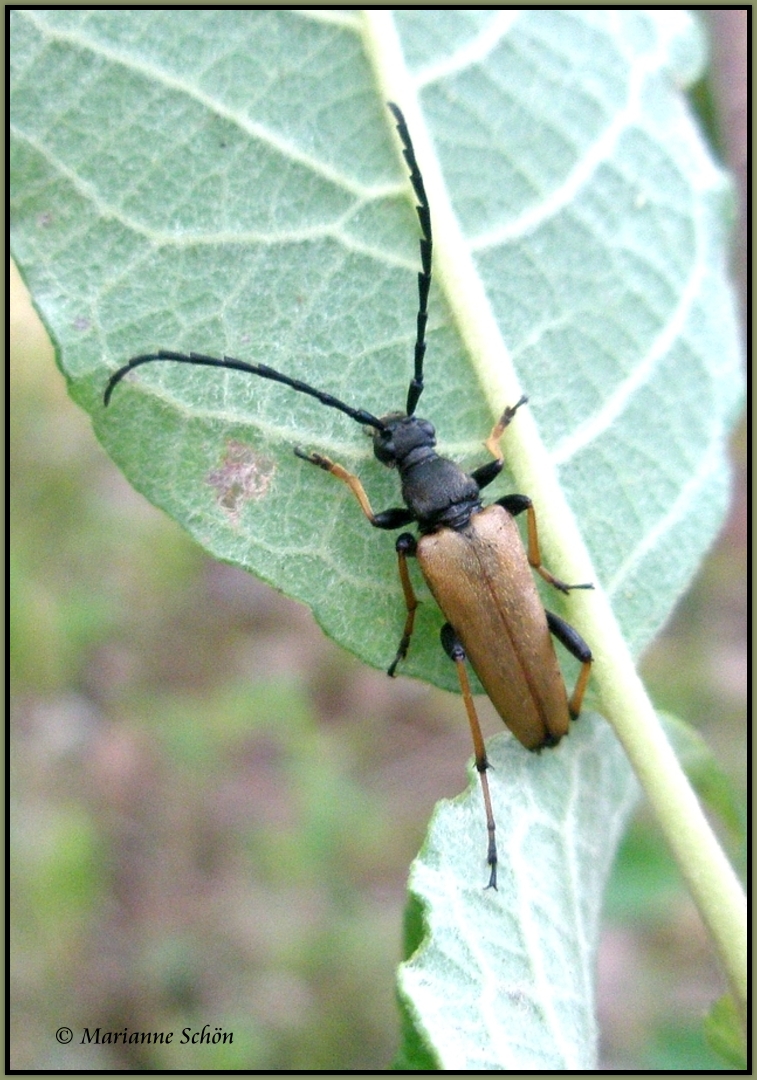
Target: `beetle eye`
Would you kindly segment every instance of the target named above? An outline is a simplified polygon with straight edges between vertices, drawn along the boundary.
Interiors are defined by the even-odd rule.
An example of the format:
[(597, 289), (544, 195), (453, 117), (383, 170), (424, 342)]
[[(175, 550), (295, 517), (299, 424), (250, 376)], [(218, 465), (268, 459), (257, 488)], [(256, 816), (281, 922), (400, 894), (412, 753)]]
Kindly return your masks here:
[(374, 442), (374, 453), (377, 459), (385, 464), (393, 464), (396, 458), (393, 433), (388, 427), (374, 432), (373, 440)]

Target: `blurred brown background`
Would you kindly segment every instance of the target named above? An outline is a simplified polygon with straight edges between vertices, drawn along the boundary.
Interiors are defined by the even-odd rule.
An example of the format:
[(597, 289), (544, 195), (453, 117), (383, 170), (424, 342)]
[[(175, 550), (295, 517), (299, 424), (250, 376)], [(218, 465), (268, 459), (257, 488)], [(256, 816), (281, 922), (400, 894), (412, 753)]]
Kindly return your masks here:
[[(304, 610), (238, 570), (210, 561), (173, 523), (135, 494), (94, 441), (88, 420), (68, 399), (47, 338), (13, 272), (11, 380), (12, 553), (12, 1063), (15, 1069), (133, 1068), (384, 1069), (398, 1041), (393, 971), (400, 958), (405, 879), (435, 801), (462, 790), (471, 746), (459, 699), (406, 679), (391, 680), (363, 666), (327, 641)], [(604, 1069), (711, 1069), (719, 1063), (701, 1042), (700, 1017), (724, 986), (712, 950), (652, 822), (642, 809), (624, 848), (608, 899), (608, 918), (599, 961), (599, 1003)], [(746, 591), (745, 430), (734, 436), (734, 503), (719, 544), (643, 666), (655, 702), (696, 724), (729, 774), (739, 797), (745, 794)], [(746, 11), (718, 9), (709, 15), (713, 32), (713, 79), (697, 98), (737, 179), (742, 211), (746, 186)], [(60, 1047), (53, 1036), (59, 1025), (159, 1030), (206, 1024), (235, 1032), (234, 1045), (209, 1049), (193, 1060), (183, 1048)], [(746, 244), (743, 224), (736, 237), (734, 264), (744, 311)], [(721, 827), (724, 843), (738, 863), (744, 857)], [(483, 711), (489, 735), (501, 726), (491, 711)]]

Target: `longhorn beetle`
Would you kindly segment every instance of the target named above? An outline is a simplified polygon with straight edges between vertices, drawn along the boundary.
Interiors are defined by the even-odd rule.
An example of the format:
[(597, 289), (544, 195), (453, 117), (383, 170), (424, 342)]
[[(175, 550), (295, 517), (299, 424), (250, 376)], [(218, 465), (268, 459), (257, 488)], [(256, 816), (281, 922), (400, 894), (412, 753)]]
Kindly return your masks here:
[[(404, 631), (387, 673), (392, 677), (409, 649), (418, 604), (406, 560), (414, 556), (446, 620), (441, 632), (441, 644), (456, 668), (472, 734), (476, 767), (481, 780), (488, 834), (489, 887), (497, 887), (497, 855), (494, 817), (486, 772), (489, 764), (464, 662), (468, 659), (503, 721), (526, 748), (537, 751), (558, 742), (580, 710), (592, 663), (592, 652), (577, 632), (557, 615), (543, 608), (527, 564), (563, 594), (574, 588), (593, 588), (590, 584), (568, 585), (554, 576), (541, 562), (534, 509), (528, 495), (510, 494), (483, 508), (479, 492), (497, 477), (505, 463), (499, 440), (526, 398), (506, 408), (484, 443), (494, 460), (466, 474), (457, 464), (437, 454), (434, 425), (414, 414), (422, 392), (432, 260), (432, 231), (429, 203), (404, 116), (396, 104), (390, 103), (415, 195), (421, 231), (418, 310), (413, 375), (409, 387), (405, 412), (388, 413), (380, 418), (363, 409), (355, 409), (327, 393), (268, 367), (231, 358), (162, 350), (134, 357), (111, 376), (103, 396), (106, 407), (116, 386), (129, 371), (147, 362), (168, 361), (234, 370), (273, 380), (311, 397), (372, 429), (374, 455), (386, 466), (398, 469), (405, 506), (374, 512), (359, 478), (323, 455), (294, 447), (296, 456), (328, 472), (349, 487), (372, 526), (392, 530), (415, 524), (420, 538), (404, 531), (396, 541), (399, 575), (406, 606)], [(550, 636), (555, 636), (582, 665), (569, 701)], [(514, 518), (525, 511), (527, 516), (527, 560)]]

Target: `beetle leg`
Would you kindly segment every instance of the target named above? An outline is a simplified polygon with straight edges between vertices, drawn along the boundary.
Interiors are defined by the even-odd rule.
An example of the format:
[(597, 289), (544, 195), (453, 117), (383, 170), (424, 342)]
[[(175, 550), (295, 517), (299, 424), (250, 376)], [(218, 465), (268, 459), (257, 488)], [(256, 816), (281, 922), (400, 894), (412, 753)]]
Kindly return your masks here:
[(383, 529), (396, 529), (415, 522), (415, 516), (407, 508), (392, 508), (378, 513), (374, 513), (367, 495), (359, 478), (327, 457), (316, 453), (307, 453), (296, 446), (293, 453), (301, 459), (309, 462), (330, 473), (348, 486), (358, 501), (363, 512), (373, 526)]
[[(567, 594), (571, 589), (582, 588), (593, 588), (593, 584), (583, 584), (569, 585), (554, 576), (541, 562), (535, 513), (530, 498), (522, 495), (508, 495), (496, 501), (514, 516), (527, 509), (528, 521), (528, 559), (530, 564), (540, 575), (546, 581), (562, 592)], [(485, 445), (501, 468), (504, 458), (499, 442), (505, 430), (521, 406), (527, 402), (527, 398), (524, 394), (514, 406), (506, 408), (499, 420), (493, 427)], [(492, 466), (483, 466), (472, 474), (481, 488), (493, 480), (499, 470), (492, 472)]]
[(569, 703), (569, 711), (572, 719), (576, 719), (579, 715), (591, 668), (593, 657), (590, 648), (574, 628), (554, 613), (546, 610), (547, 623), (550, 631), (582, 665), (574, 690)]
[(495, 460), (477, 468), (470, 474), (472, 479), (475, 481), (480, 490), (492, 482), (499, 474), (503, 468), (504, 460)]
[(504, 458), (499, 442), (506, 428), (512, 420), (518, 409), (528, 401), (527, 397), (523, 394), (518, 402), (513, 406), (506, 408), (498, 421), (492, 429), (489, 436), (484, 444), (495, 459), (502, 462)]
[(451, 625), (447, 623), (442, 627), (441, 640), (446, 653), (455, 663), (468, 718), (474, 746), (475, 764), (480, 778), (485, 808), (488, 838), (487, 862), (490, 867), (490, 878), (487, 887), (497, 889), (497, 852), (495, 834), (496, 829), (486, 770), (490, 767), (486, 754), (485, 745), (480, 725), (475, 708), (465, 663), (466, 655), (463, 647)]
[(393, 661), (387, 671), (388, 676), (394, 677), (397, 666), (406, 657), (414, 627), (415, 612), (418, 606), (418, 601), (409, 574), (407, 563), (407, 558), (416, 556), (417, 544), (415, 537), (408, 533), (403, 533), (398, 538), (395, 545), (398, 558), (398, 569), (407, 611), (406, 620), (402, 637)]
[(505, 429), (509, 424), (520, 406), (526, 403), (527, 399), (524, 395), (514, 406), (507, 408), (493, 428), (484, 445), (496, 460), (479, 467), (470, 474), (481, 490), (492, 482), (500, 473), (504, 464), (504, 456), (499, 445), (499, 441)]
[(560, 591), (567, 594), (571, 589), (592, 589), (594, 585), (590, 583), (578, 584), (567, 584), (553, 575), (542, 563), (538, 539), (536, 517), (532, 502), (528, 496), (519, 494), (511, 494), (497, 500), (497, 504), (507, 510), (512, 516), (516, 516), (525, 510), (527, 514), (528, 544), (528, 560), (530, 565), (546, 581)]

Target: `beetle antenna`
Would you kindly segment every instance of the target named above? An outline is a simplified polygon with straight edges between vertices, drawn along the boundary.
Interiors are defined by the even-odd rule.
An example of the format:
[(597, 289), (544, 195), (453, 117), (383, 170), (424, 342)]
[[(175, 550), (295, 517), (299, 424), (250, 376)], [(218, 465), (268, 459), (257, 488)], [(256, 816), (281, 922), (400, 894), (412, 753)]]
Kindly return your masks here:
[(156, 361), (171, 361), (195, 365), (229, 369), (255, 375), (286, 385), (297, 391), (313, 397), (326, 406), (339, 410), (359, 423), (383, 431), (386, 427), (385, 423), (365, 410), (354, 409), (328, 393), (319, 390), (302, 381), (287, 376), (265, 365), (244, 362), (230, 357), (217, 358), (193, 352), (186, 354), (164, 350), (155, 353), (137, 356), (115, 372), (109, 380), (104, 393), (104, 405), (108, 406), (114, 388), (128, 372), (143, 364)]
[(428, 299), (431, 282), (432, 248), (433, 244), (430, 210), (422, 176), (418, 166), (413, 145), (403, 113), (396, 104), (389, 102), (388, 106), (396, 121), (397, 130), (403, 145), (403, 154), (410, 173), (410, 179), (418, 201), (416, 208), (422, 232), (420, 243), (421, 264), (422, 268), (418, 275), (419, 307), (417, 318), (417, 329), (414, 356), (414, 374), (409, 387), (406, 410), (408, 417), (413, 415), (424, 387), (423, 378), (423, 364), (426, 347), (425, 335), (428, 316)]

